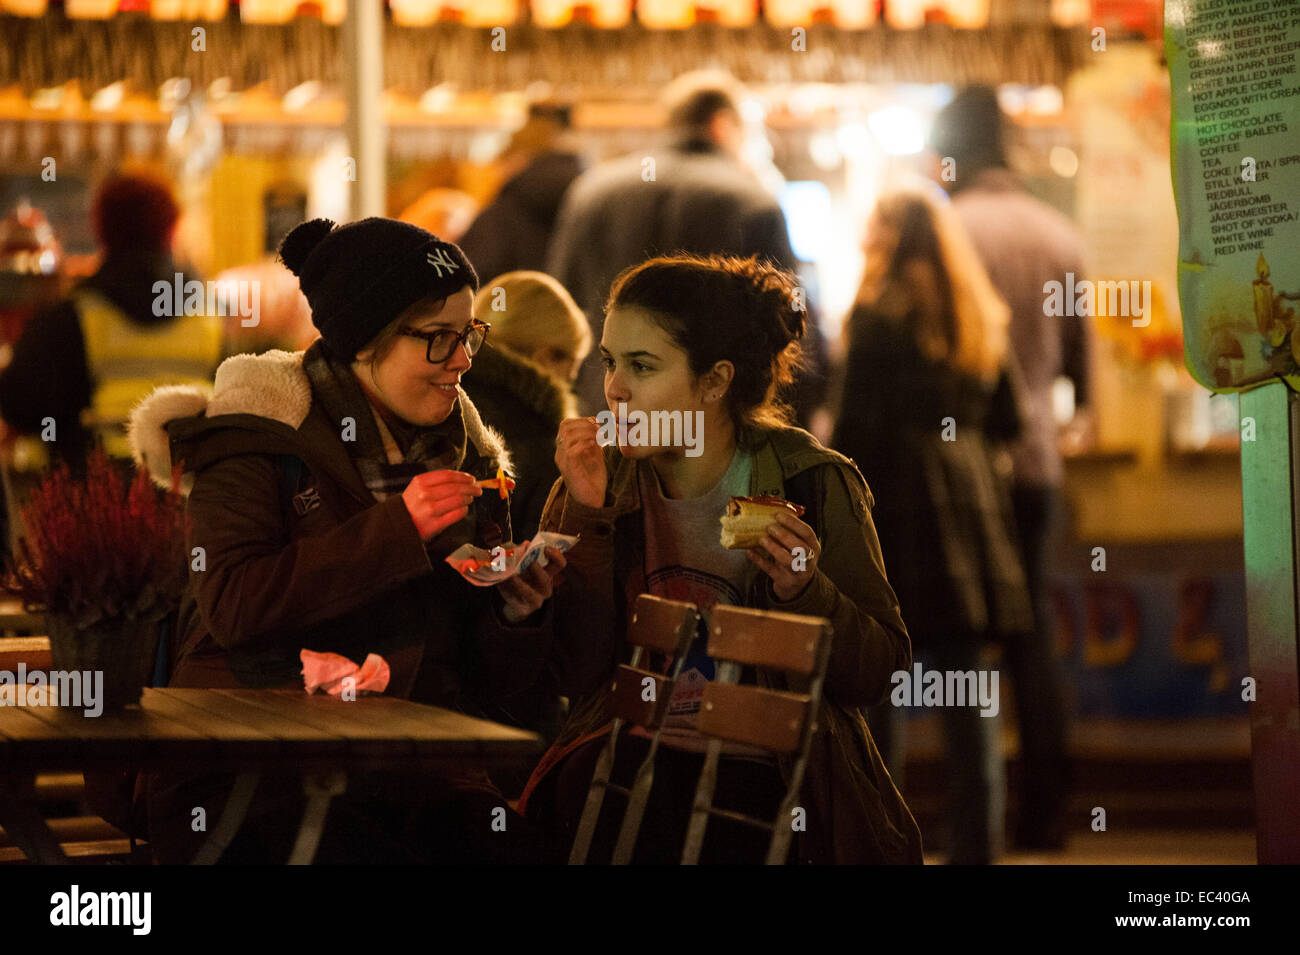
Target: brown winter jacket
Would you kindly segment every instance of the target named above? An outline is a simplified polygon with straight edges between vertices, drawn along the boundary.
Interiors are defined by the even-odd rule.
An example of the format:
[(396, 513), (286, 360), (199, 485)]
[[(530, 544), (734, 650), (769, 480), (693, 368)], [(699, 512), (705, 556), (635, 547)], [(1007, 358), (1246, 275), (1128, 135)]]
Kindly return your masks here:
[[(798, 428), (747, 430), (740, 439), (755, 452), (750, 494), (783, 496), (804, 505), (823, 549), (815, 577), (803, 594), (789, 603), (778, 602), (757, 567), (747, 569), (744, 606), (827, 617), (835, 628), (823, 702), (802, 791), (808, 826), (798, 837), (798, 858), (815, 863), (922, 863), (921, 837), (916, 823), (889, 776), (859, 708), (882, 701), (889, 689), (891, 673), (911, 667), (910, 641), (890, 585), (871, 518), (872, 495), (854, 464)], [(605, 460), (610, 474), (605, 507), (594, 510), (569, 499), (562, 479), (556, 482), (544, 512), (541, 529), (583, 536), (567, 557), (567, 566), (554, 598), (555, 657), (563, 691), (574, 701), (569, 721), (531, 779), (521, 806), (563, 755), (610, 723), (605, 706), (608, 682), (615, 665), (629, 659), (626, 612), (630, 599), (646, 590), (643, 575), (644, 529), (634, 461), (607, 447)], [(759, 682), (775, 690), (792, 689), (779, 673), (759, 671)], [(790, 765), (782, 760), (782, 771), (788, 780)]]
[[(327, 420), (302, 369), (302, 353), (276, 351), (227, 359), (217, 374), (212, 398), (186, 387), (159, 388), (133, 413), (132, 448), (159, 483), (169, 484), (173, 462), (187, 472), (190, 575), (173, 646), (173, 687), (302, 687), (300, 649), (338, 653), (360, 663), (371, 651), (391, 664), (390, 694), (477, 713), (476, 702), (504, 698), (532, 684), (551, 646), (547, 608), (515, 627), (503, 622), (494, 590), (471, 587), (442, 558), (463, 541), (510, 536), (509, 518), (501, 499), (485, 493), (471, 509), (471, 514), (425, 547), (399, 495), (377, 503), (364, 485), (342, 441), (340, 423)], [(499, 437), (485, 426), (462, 390), (455, 413), (463, 414), (468, 438), (464, 471), (489, 478), (506, 459)]]

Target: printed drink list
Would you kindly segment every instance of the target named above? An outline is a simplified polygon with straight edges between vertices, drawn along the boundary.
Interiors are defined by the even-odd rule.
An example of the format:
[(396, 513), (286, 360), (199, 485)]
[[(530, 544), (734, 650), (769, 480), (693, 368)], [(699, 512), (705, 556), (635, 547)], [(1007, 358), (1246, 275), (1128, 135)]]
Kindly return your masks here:
[(1187, 368), (1200, 383), (1219, 392), (1244, 390), (1281, 377), (1300, 389), (1300, 335), (1294, 333), (1300, 305), (1300, 4), (1294, 0), (1166, 0), (1165, 43), (1171, 78), (1173, 179), (1180, 224), (1178, 272)]

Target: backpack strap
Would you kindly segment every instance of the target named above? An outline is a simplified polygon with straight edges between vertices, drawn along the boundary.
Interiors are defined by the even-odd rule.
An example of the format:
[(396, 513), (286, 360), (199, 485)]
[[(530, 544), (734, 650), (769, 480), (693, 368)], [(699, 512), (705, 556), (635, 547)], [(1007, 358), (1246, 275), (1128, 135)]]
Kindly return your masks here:
[(797, 473), (785, 483), (785, 498), (803, 507), (805, 512), (802, 518), (815, 532), (820, 541), (824, 535), (821, 520), (820, 506), (823, 495), (823, 467), (812, 467)]
[(279, 459), (279, 498), (283, 509), (286, 514), (293, 512), (294, 508), (294, 498), (298, 494), (303, 474), (307, 471), (304, 463), (297, 455), (287, 454), (277, 455)]

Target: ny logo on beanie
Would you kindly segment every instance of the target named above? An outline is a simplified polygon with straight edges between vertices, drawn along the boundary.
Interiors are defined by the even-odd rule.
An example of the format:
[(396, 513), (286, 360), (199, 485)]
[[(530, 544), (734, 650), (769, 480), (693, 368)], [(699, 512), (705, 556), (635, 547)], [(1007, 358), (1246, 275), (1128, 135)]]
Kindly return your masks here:
[(439, 279), (443, 277), (443, 267), (447, 268), (449, 274), (457, 270), (459, 266), (447, 256), (446, 250), (439, 247), (436, 251), (427, 253), (426, 258), (427, 262), (434, 267), (437, 271)]

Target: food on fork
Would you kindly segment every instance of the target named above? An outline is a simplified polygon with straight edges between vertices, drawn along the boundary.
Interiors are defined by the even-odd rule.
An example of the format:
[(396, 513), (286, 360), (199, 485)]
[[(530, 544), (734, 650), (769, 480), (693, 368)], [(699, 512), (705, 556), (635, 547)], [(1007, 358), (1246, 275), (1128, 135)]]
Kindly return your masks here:
[(800, 518), (804, 513), (805, 508), (781, 498), (772, 496), (756, 497), (731, 497), (725, 514), (719, 519), (722, 525), (721, 544), (728, 549), (746, 549), (758, 545), (771, 524), (782, 511), (787, 511)]

